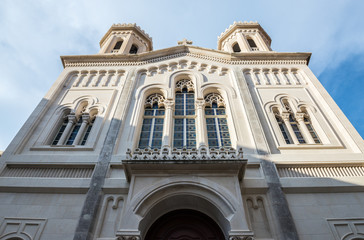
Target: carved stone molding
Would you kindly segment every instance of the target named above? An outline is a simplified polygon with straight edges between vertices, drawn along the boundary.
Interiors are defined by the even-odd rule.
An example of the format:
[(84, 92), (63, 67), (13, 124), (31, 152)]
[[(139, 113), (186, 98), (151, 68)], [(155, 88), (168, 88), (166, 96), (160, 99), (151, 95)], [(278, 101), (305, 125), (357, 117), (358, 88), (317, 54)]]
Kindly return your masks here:
[(198, 148), (186, 149), (187, 148), (180, 149), (165, 147), (161, 149), (148, 149), (150, 148), (142, 149), (136, 149), (132, 152), (129, 148), (126, 153), (127, 160), (215, 160), (220, 159), (239, 160), (243, 160), (243, 152), (241, 147), (237, 150), (230, 148), (226, 148), (210, 149), (204, 146)]
[(101, 61), (77, 62), (70, 62), (64, 58), (64, 67), (89, 67), (110, 66), (138, 66), (164, 61), (170, 59), (186, 56), (191, 57), (222, 63), (234, 65), (255, 65), (262, 64), (260, 65), (281, 64), (307, 65), (307, 60), (231, 60), (223, 58), (216, 57), (186, 52), (182, 52), (180, 53), (168, 55), (161, 57), (152, 58), (147, 60), (141, 61), (127, 61), (123, 60), (117, 61)]
[(254, 237), (252, 236), (229, 236), (229, 240), (254, 240)]
[(120, 236), (119, 235), (118, 240), (140, 240), (141, 239), (140, 236)]

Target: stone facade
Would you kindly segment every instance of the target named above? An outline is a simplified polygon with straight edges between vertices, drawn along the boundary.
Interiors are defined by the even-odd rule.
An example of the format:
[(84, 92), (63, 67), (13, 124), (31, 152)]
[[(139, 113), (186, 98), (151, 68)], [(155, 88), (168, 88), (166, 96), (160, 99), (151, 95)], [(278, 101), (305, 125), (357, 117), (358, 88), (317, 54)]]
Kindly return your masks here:
[(364, 239), (364, 145), (362, 139), (308, 67), (311, 53), (280, 53), (272, 51), (270, 37), (258, 23), (236, 22), (218, 37), (218, 49), (214, 50), (193, 46), (191, 41), (185, 39), (172, 48), (153, 50), (152, 38), (135, 24), (114, 24), (100, 42), (99, 54), (80, 56), (61, 56), (64, 70), (0, 158), (0, 240), (92, 239), (96, 240), (135, 239), (150, 239), (152, 229), (159, 228), (153, 223), (175, 211), (186, 210), (198, 212), (218, 225), (225, 240), (250, 239)]

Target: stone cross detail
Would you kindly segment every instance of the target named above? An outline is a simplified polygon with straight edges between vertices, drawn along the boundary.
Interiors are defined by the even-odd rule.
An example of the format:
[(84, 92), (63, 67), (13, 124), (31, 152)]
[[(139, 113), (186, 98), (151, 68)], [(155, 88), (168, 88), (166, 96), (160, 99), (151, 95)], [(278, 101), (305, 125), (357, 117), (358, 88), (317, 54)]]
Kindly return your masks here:
[(178, 45), (191, 45), (193, 42), (189, 40), (188, 41), (185, 37), (182, 41), (178, 41)]

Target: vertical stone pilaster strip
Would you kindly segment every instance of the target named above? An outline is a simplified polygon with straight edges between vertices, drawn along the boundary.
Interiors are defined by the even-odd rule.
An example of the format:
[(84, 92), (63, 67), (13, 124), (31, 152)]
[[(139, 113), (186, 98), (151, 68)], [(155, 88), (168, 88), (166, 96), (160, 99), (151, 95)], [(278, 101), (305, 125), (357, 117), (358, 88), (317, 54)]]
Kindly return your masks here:
[(267, 157), (268, 151), (267, 145), (264, 142), (264, 134), (261, 126), (257, 125), (260, 123), (253, 101), (252, 97), (247, 84), (240, 69), (238, 67), (234, 70), (238, 88), (249, 117), (249, 123), (254, 133), (253, 136), (256, 143), (257, 151), (261, 158), (261, 165), (268, 188), (267, 195), (269, 201), (272, 209), (274, 220), (276, 224), (277, 239), (284, 240), (298, 240), (299, 238), (294, 221), (289, 209), (288, 203), (281, 185), (278, 173), (273, 162)]
[(99, 209), (103, 195), (102, 189), (109, 166), (115, 144), (117, 139), (117, 135), (122, 125), (123, 116), (129, 106), (128, 101), (130, 101), (130, 96), (133, 89), (135, 75), (133, 71), (128, 77), (118, 101), (114, 115), (112, 119), (96, 165), (92, 176), (90, 186), (88, 190), (76, 231), (73, 240), (89, 240), (94, 239), (93, 230), (96, 220), (97, 213)]

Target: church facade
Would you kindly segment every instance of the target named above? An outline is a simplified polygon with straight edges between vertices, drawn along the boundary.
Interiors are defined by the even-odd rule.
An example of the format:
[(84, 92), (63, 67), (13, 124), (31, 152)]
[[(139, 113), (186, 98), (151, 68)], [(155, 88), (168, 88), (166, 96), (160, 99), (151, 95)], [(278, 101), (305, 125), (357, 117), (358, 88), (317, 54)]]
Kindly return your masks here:
[(363, 140), (308, 67), (310, 53), (282, 53), (271, 50), (271, 38), (257, 22), (236, 22), (219, 35), (217, 50), (194, 46), (186, 38), (173, 47), (153, 51), (152, 38), (135, 24), (114, 24), (100, 41), (100, 50), (98, 54), (77, 56), (62, 56), (63, 71), (0, 158), (0, 240), (47, 240), (51, 239), (136, 240), (228, 239), (233, 240), (264, 239), (328, 239), (343, 240), (364, 239), (364, 145)]

